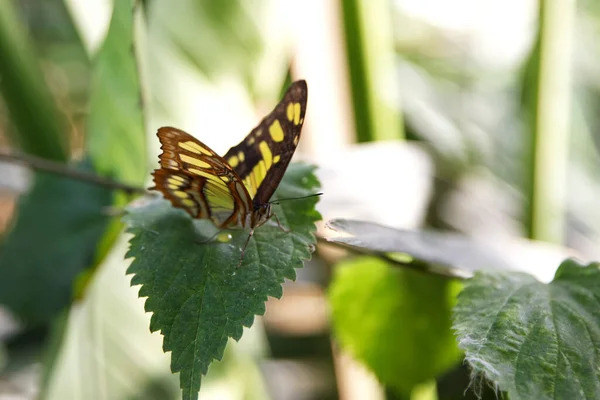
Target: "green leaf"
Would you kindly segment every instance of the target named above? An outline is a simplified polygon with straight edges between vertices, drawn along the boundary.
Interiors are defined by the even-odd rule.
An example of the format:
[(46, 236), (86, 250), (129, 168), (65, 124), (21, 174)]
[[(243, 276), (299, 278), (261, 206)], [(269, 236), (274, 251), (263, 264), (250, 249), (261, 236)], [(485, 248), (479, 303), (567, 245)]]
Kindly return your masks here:
[(143, 115), (142, 114), (140, 88), (133, 44), (133, 0), (115, 2), (111, 22), (107, 36), (94, 62), (90, 102), (91, 112), (87, 122), (87, 149), (97, 171), (103, 175), (111, 177), (125, 183), (142, 185), (147, 177), (147, 162)]
[[(164, 336), (163, 349), (172, 352), (171, 365), (172, 372), (180, 372), (180, 382), (185, 400), (196, 398), (201, 382), (201, 374), (206, 374), (212, 360), (221, 360), (229, 336), (239, 341), (244, 327), (251, 327), (255, 316), (264, 314), (267, 296), (281, 298), (284, 278), (295, 279), (295, 268), (300, 268), (309, 257), (315, 245), (315, 223), (321, 216), (314, 209), (317, 199), (312, 198), (284, 202), (273, 210), (290, 233), (283, 232), (274, 222), (269, 222), (256, 230), (247, 248), (243, 263), (238, 269), (240, 250), (249, 234), (247, 230), (229, 230), (233, 238), (230, 242), (197, 243), (213, 232), (200, 236), (198, 228), (206, 229), (209, 221), (192, 221), (183, 210), (172, 208), (165, 200), (155, 200), (132, 209), (125, 220), (134, 236), (127, 257), (136, 257), (127, 271), (134, 274), (131, 285), (142, 285), (139, 295), (147, 298), (144, 309), (153, 313), (150, 326), (151, 331), (160, 330)], [(314, 194), (319, 185), (312, 172), (314, 168), (303, 164), (292, 164), (288, 170), (274, 197), (279, 199)]]
[(338, 264), (329, 291), (334, 332), (342, 347), (373, 371), (379, 380), (402, 396), (409, 395), (414, 386), (428, 381), (446, 371), (461, 359), (451, 327), (451, 309), (460, 286), (457, 281), (392, 267), (380, 259), (369, 257), (363, 257)]
[(462, 269), (469, 276), (474, 271), (483, 269), (488, 270), (511, 269), (511, 262), (499, 248), (493, 244), (468, 237), (464, 235), (432, 231), (398, 229), (366, 221), (339, 219), (328, 221), (327, 226), (332, 229), (353, 236), (344, 236), (327, 238), (328, 241), (345, 245), (377, 253), (405, 253), (418, 260), (436, 265)]
[[(133, 32), (134, 16), (138, 9), (132, 0), (115, 2), (107, 36), (93, 62), (90, 114), (86, 122), (86, 150), (94, 166), (95, 172), (113, 179), (133, 185), (142, 185), (148, 177), (144, 125), (141, 104), (141, 92), (133, 44)], [(115, 243), (123, 228), (120, 219), (114, 219), (101, 241), (97, 243), (97, 256), (94, 264), (99, 265)], [(77, 289), (83, 292), (95, 274), (95, 270), (90, 270), (88, 275), (80, 277)], [(113, 207), (124, 207), (130, 199), (123, 196), (114, 196)]]
[(84, 268), (92, 265), (95, 255), (97, 242), (106, 230), (109, 220), (105, 208), (112, 203), (112, 192), (102, 187), (49, 174), (37, 173), (34, 185), (30, 192), (20, 199), (17, 216), (11, 231), (3, 240), (0, 251), (0, 303), (6, 305), (20, 318), (30, 323), (40, 323), (49, 321), (71, 302), (73, 280)]
[(217, 2), (208, 0), (180, 0), (176, 2), (158, 2), (150, 5), (150, 9), (152, 29), (173, 46), (172, 52), (178, 55), (187, 61), (210, 79), (214, 79), (225, 72), (232, 76), (249, 76), (249, 68), (255, 67), (262, 49), (265, 45), (258, 23), (262, 12), (269, 3), (257, 0), (250, 8), (242, 0), (222, 0)]
[(0, 91), (10, 115), (11, 122), (17, 130), (6, 129), (6, 132), (11, 135), (11, 139), (25, 152), (57, 161), (67, 161), (69, 152), (66, 139), (67, 126), (45, 81), (33, 48), (28, 39), (28, 32), (17, 13), (11, 0), (0, 0), (0, 61)]
[[(147, 331), (151, 316), (143, 311), (143, 300), (138, 298), (136, 289), (130, 286), (130, 279), (124, 273), (129, 263), (123, 259), (131, 235), (123, 233), (95, 274), (82, 299), (63, 316), (62, 321), (54, 324), (52, 334), (44, 352), (44, 360), (51, 365), (44, 365), (46, 375), (37, 399), (44, 400), (75, 399), (113, 399), (120, 400), (151, 399), (176, 399), (180, 397), (178, 379), (169, 373), (167, 356), (161, 351), (161, 335), (150, 335)], [(162, 379), (168, 381), (168, 394), (154, 386), (154, 397), (137, 395), (152, 382), (166, 382)]]
[(475, 373), (482, 374), (493, 382), (513, 400), (524, 399), (551, 399), (600, 398), (600, 309), (598, 302), (600, 295), (600, 271), (597, 263), (583, 267), (571, 260), (566, 260), (560, 266), (553, 281), (547, 285), (523, 273), (501, 274), (479, 273), (465, 284), (465, 288), (459, 297), (454, 316), (454, 327), (457, 332), (461, 348), (465, 351), (467, 359)]

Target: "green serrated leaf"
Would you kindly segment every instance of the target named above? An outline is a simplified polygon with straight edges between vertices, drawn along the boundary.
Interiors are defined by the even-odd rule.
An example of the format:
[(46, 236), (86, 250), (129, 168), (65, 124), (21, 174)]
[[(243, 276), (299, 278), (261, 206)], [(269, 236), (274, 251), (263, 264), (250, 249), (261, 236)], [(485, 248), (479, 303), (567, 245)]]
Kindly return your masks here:
[(30, 323), (39, 323), (51, 321), (54, 316), (70, 303), (72, 296), (72, 282), (81, 271), (92, 264), (96, 251), (96, 244), (106, 230), (109, 220), (105, 208), (110, 206), (113, 197), (112, 192), (102, 187), (49, 174), (37, 173), (34, 185), (31, 191), (20, 199), (17, 216), (13, 228), (2, 243), (0, 252), (0, 303), (10, 308), (17, 316)]
[[(263, 315), (267, 296), (281, 298), (284, 278), (295, 279), (295, 268), (300, 268), (309, 257), (315, 244), (315, 222), (321, 217), (315, 210), (316, 198), (284, 202), (273, 210), (290, 233), (282, 232), (275, 223), (268, 223), (257, 229), (247, 248), (243, 264), (237, 269), (241, 248), (249, 232), (242, 230), (231, 231), (232, 241), (224, 243), (212, 242), (204, 244), (197, 243), (211, 234), (201, 236), (197, 227), (207, 226), (194, 222), (181, 210), (173, 208), (162, 198), (130, 210), (125, 220), (134, 236), (127, 256), (135, 258), (127, 272), (134, 275), (131, 285), (142, 285), (139, 295), (147, 298), (144, 309), (153, 313), (150, 326), (151, 331), (160, 330), (164, 336), (163, 349), (172, 352), (171, 365), (172, 372), (180, 372), (180, 382), (185, 400), (197, 398), (201, 382), (201, 374), (206, 374), (211, 361), (221, 359), (229, 336), (239, 341), (244, 327), (251, 327), (255, 315)], [(291, 164), (274, 198), (285, 198), (314, 194), (318, 187), (318, 182), (312, 173), (314, 167), (301, 164)]]
[(454, 315), (454, 324), (461, 347), (475, 373), (482, 374), (493, 382), (512, 399), (561, 399), (600, 398), (600, 308), (597, 303), (600, 296), (600, 275), (599, 264), (591, 264), (584, 267), (571, 260), (566, 260), (560, 266), (553, 281), (548, 284), (541, 283), (529, 275), (520, 273), (502, 274), (480, 273), (466, 283), (465, 288), (460, 295)]
[(334, 332), (342, 347), (373, 371), (379, 380), (402, 396), (408, 395), (416, 385), (429, 381), (453, 366), (461, 359), (451, 328), (450, 313), (459, 285), (456, 281), (392, 267), (378, 258), (363, 257), (338, 264), (329, 291)]

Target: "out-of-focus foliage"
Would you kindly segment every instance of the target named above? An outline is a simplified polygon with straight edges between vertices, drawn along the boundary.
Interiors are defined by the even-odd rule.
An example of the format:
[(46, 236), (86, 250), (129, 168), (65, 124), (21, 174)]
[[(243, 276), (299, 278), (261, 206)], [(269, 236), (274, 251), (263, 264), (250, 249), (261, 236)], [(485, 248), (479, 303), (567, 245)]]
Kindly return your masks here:
[(86, 139), (86, 147), (93, 162), (100, 174), (114, 178), (118, 181), (142, 186), (145, 182), (148, 172), (146, 166), (147, 154), (144, 124), (142, 113), (142, 98), (134, 46), (133, 7), (134, 1), (116, 1), (107, 37), (98, 53), (94, 58), (91, 89), (90, 114), (87, 120)]
[(389, 11), (389, 2), (385, 0), (364, 1), (360, 0), (349, 0), (340, 2), (343, 15), (343, 22), (353, 105), (356, 128), (356, 139), (360, 142), (379, 140), (400, 139), (404, 137), (402, 125), (402, 115), (399, 111), (398, 98), (397, 94), (400, 89), (394, 68), (393, 19)]
[(0, 56), (3, 60), (0, 64), (0, 90), (10, 117), (13, 126), (7, 130), (14, 144), (25, 152), (42, 157), (59, 161), (66, 161), (70, 152), (67, 148), (66, 122), (55, 102), (43, 78), (43, 74), (36, 58), (35, 51), (30, 42), (25, 28), (21, 23), (11, 0), (1, 0), (0, 5), (2, 12), (0, 18)]
[(416, 386), (430, 381), (457, 364), (461, 358), (451, 327), (450, 315), (456, 294), (460, 289), (460, 284), (444, 278), (429, 276), (416, 272), (397, 269), (376, 258), (360, 258), (338, 264), (329, 291), (334, 332), (342, 346), (374, 372), (378, 379), (402, 396), (408, 396)]
[[(217, 2), (209, 0), (185, 0), (176, 2), (156, 2), (149, 4), (150, 8), (155, 7), (155, 15), (160, 15), (160, 11), (169, 8), (169, 14), (179, 20), (175, 24), (169, 19), (157, 18), (151, 22), (159, 25), (163, 40), (170, 41), (172, 45), (172, 50), (180, 54), (195, 68), (210, 79), (217, 79), (224, 74), (240, 75), (251, 81), (252, 77), (248, 75), (259, 60), (259, 56), (265, 45), (257, 18), (266, 4), (265, 0), (258, 0), (251, 4), (238, 0), (226, 0)], [(192, 36), (190, 27), (194, 27)]]
[[(61, 177), (39, 173), (35, 173), (32, 190), (21, 201), (10, 232), (4, 237), (0, 261), (0, 270), (3, 276), (2, 303), (6, 305), (20, 318), (32, 324), (48, 323), (71, 302), (74, 278), (84, 269), (93, 265), (95, 260), (96, 244), (106, 229), (109, 220), (104, 210), (112, 203), (113, 194), (107, 189)], [(10, 87), (4, 87), (2, 94), (11, 119), (15, 122), (22, 150), (36, 156), (67, 161), (64, 146), (67, 139), (65, 117), (57, 108), (48, 88), (43, 81), (36, 81), (36, 88), (31, 90), (26, 86), (19, 88), (17, 97)], [(10, 46), (4, 48), (7, 63), (3, 63), (7, 69), (11, 61), (18, 61), (18, 78), (12, 79), (9, 70), (2, 71), (2, 81), (11, 81), (10, 85), (27, 84), (28, 74), (35, 75), (34, 81), (40, 79), (39, 65), (32, 55), (34, 49), (25, 37), (19, 36), (22, 28), (16, 18), (2, 25), (5, 29), (4, 42), (18, 47), (21, 56), (10, 53)], [(27, 116), (23, 119), (14, 113), (24, 112)], [(6, 3), (6, 12), (10, 15), (11, 5)], [(39, 110), (35, 117), (31, 117), (31, 110)], [(35, 142), (35, 147), (28, 146), (28, 142)], [(37, 247), (33, 252), (32, 243)], [(89, 171), (89, 166), (82, 166)]]
[[(73, 282), (82, 269), (90, 266), (94, 263), (97, 241), (104, 235), (109, 219), (105, 214), (106, 209), (112, 202), (112, 193), (107, 189), (90, 184), (38, 172), (32, 190), (20, 200), (18, 217), (9, 235), (4, 238), (0, 251), (0, 303), (8, 307), (13, 313), (29, 323), (36, 324), (51, 322), (72, 300)], [(35, 243), (35, 251), (32, 251), (32, 243)]]

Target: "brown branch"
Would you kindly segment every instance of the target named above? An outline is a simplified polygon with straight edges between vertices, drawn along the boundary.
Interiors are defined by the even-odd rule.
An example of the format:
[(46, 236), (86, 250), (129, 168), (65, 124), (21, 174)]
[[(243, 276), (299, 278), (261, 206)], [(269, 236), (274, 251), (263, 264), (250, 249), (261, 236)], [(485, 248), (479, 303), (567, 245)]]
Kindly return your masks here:
[(129, 194), (141, 194), (147, 191), (143, 188), (133, 186), (108, 179), (92, 173), (74, 169), (64, 164), (35, 156), (23, 154), (10, 154), (0, 152), (0, 160), (21, 164), (30, 168), (40, 171), (54, 174), (81, 181), (116, 190), (121, 190)]

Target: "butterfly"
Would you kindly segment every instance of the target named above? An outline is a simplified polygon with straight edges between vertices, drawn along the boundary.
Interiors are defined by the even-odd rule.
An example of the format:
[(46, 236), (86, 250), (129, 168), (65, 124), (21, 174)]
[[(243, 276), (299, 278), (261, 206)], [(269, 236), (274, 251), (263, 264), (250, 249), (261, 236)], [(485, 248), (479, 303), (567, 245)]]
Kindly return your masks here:
[(280, 228), (285, 231), (271, 207), (270, 199), (280, 183), (298, 144), (306, 111), (307, 97), (307, 83), (303, 80), (292, 83), (277, 106), (238, 145), (233, 147), (222, 157), (188, 133), (174, 127), (161, 127), (156, 134), (161, 142), (160, 167), (152, 173), (154, 186), (149, 189), (158, 191), (176, 207), (183, 209), (193, 218), (209, 219), (219, 228), (250, 228), (250, 233), (241, 251), (239, 267), (243, 261), (245, 250), (255, 230), (274, 216)]

